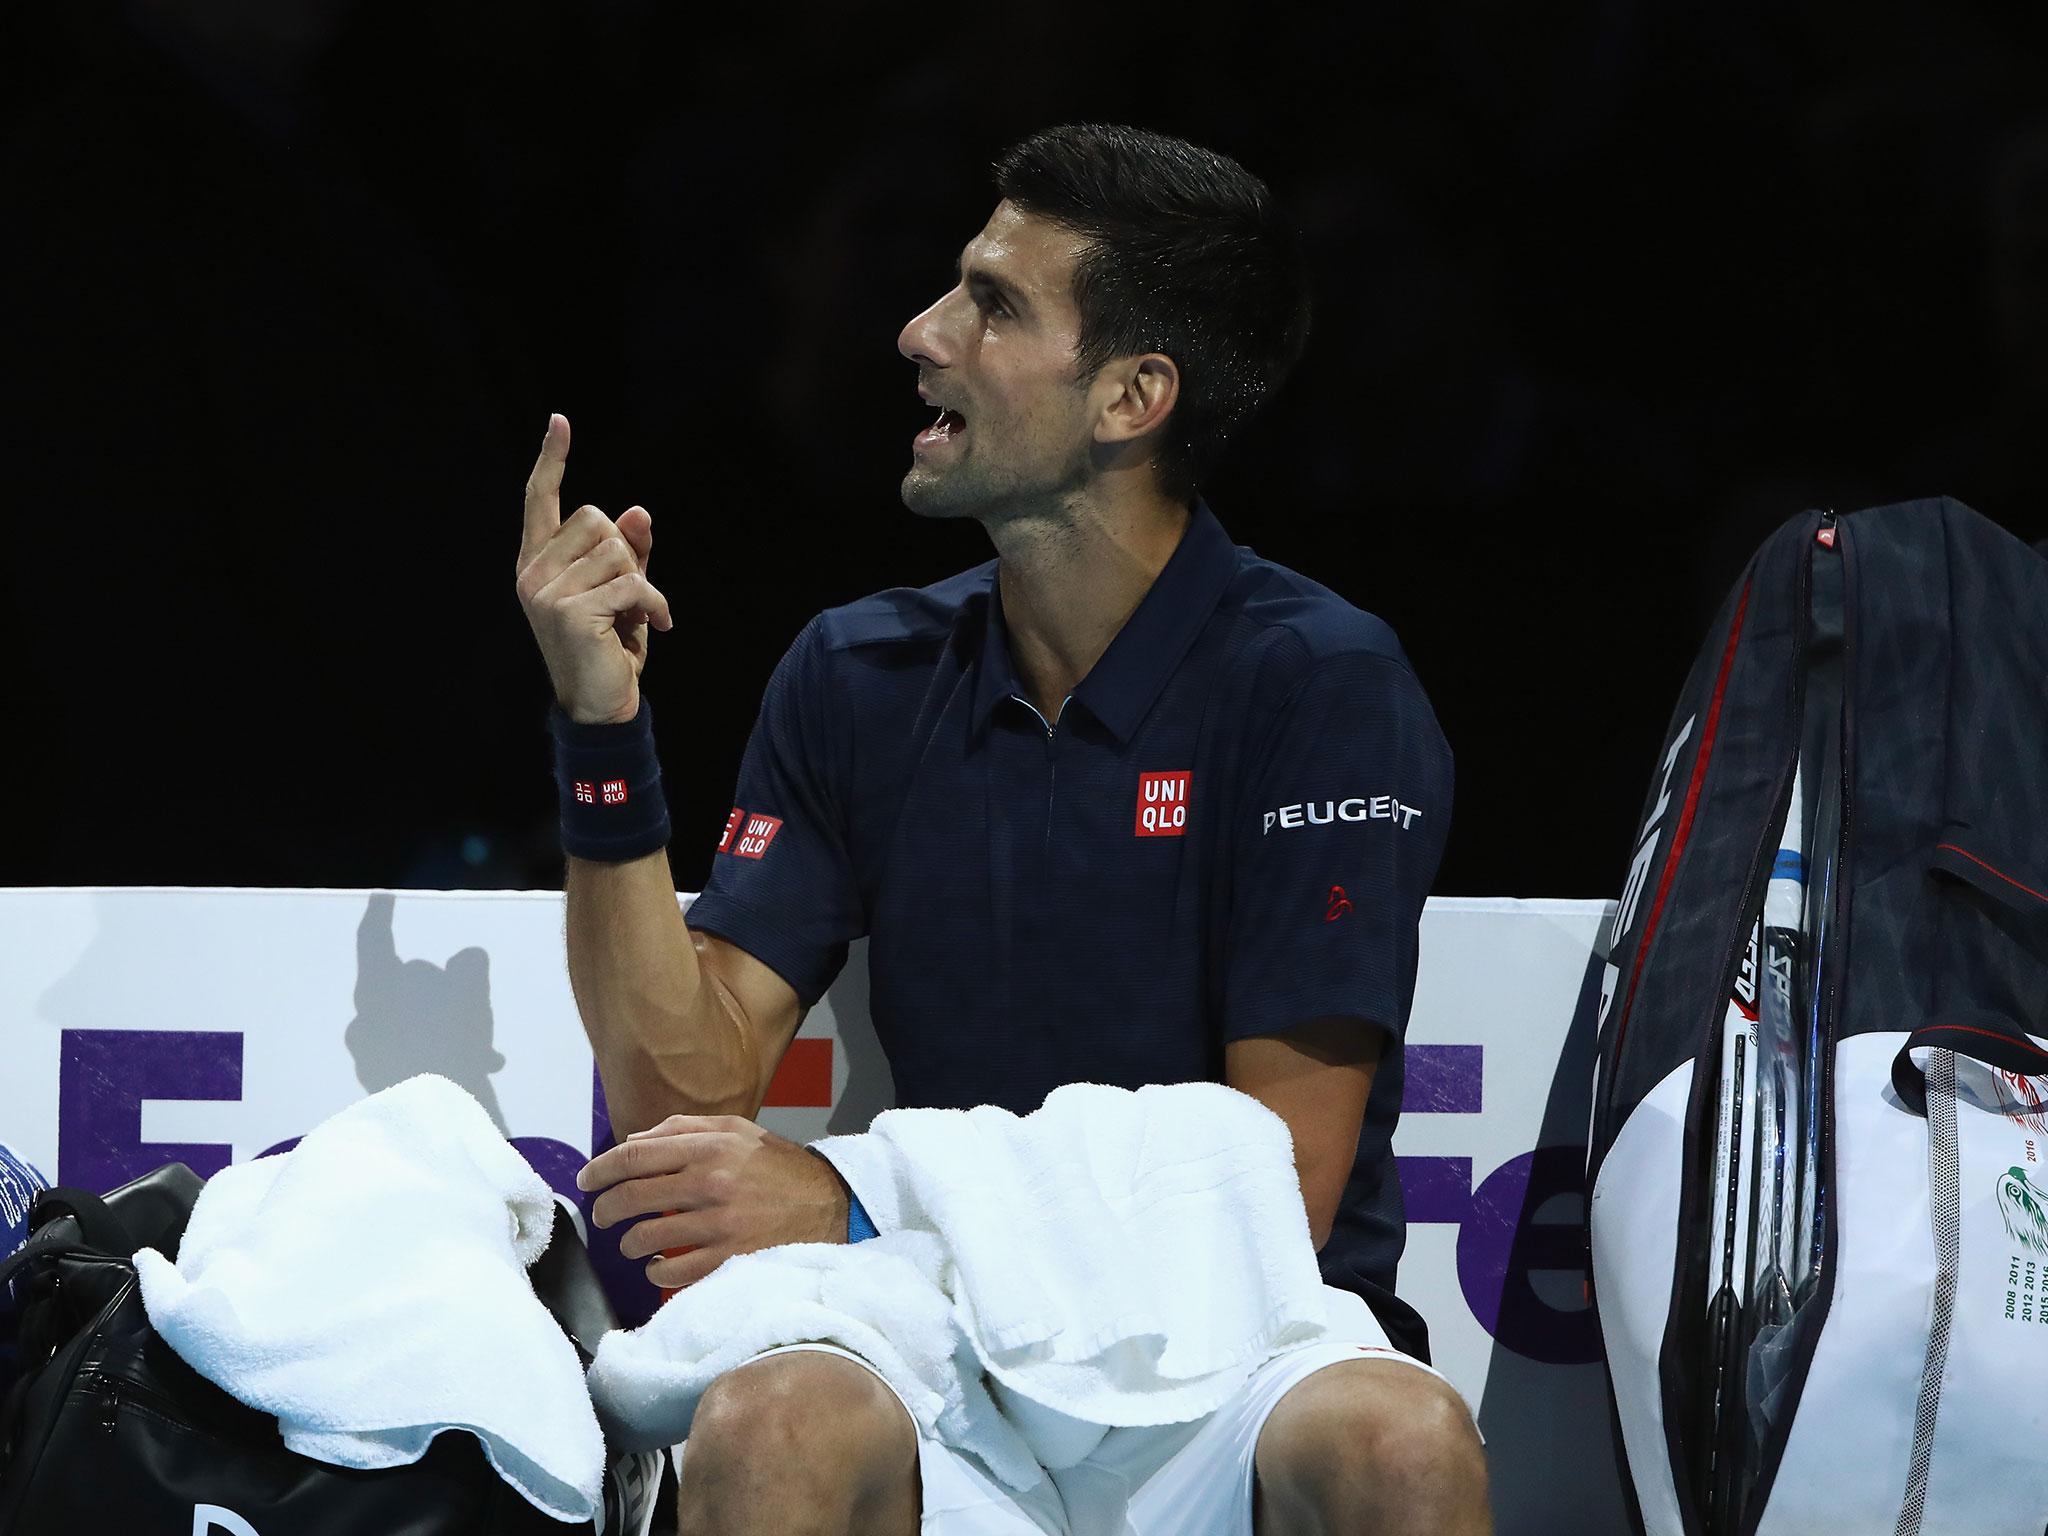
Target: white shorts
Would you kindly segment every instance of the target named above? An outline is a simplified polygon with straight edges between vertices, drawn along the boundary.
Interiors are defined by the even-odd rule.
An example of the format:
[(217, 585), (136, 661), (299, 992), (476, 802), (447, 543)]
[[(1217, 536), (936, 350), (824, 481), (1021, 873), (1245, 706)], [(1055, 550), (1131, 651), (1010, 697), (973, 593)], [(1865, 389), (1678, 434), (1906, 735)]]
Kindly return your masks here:
[[(1238, 1393), (1206, 1418), (1169, 1426), (1111, 1428), (1089, 1457), (1021, 1494), (1008, 1489), (972, 1457), (918, 1432), (923, 1536), (1253, 1536), (1254, 1452), (1266, 1419), (1285, 1393), (1315, 1371), (1342, 1361), (1373, 1357), (1396, 1360), (1442, 1379), (1441, 1373), (1393, 1349), (1363, 1301), (1341, 1292), (1357, 1306), (1355, 1315), (1344, 1309), (1340, 1336), (1288, 1353), (1261, 1365)], [(865, 1360), (835, 1345), (809, 1342), (769, 1350), (755, 1359), (809, 1349), (839, 1355), (874, 1371)], [(679, 1475), (683, 1447), (675, 1448)]]

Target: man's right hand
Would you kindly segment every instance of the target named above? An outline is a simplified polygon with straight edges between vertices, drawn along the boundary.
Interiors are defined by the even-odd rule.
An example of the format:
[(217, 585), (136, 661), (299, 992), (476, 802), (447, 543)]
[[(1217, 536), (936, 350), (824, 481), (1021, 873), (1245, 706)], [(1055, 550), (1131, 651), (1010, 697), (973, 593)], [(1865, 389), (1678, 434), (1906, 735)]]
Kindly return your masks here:
[(665, 631), (673, 627), (668, 602), (645, 575), (651, 552), (651, 517), (643, 507), (631, 507), (614, 522), (594, 506), (584, 505), (564, 521), (559, 497), (571, 432), (566, 417), (552, 415), (525, 493), (523, 534), (517, 569), (517, 592), (544, 658), (559, 706), (577, 723), (622, 723), (632, 720), (639, 709), (639, 677), (646, 658), (648, 624)]

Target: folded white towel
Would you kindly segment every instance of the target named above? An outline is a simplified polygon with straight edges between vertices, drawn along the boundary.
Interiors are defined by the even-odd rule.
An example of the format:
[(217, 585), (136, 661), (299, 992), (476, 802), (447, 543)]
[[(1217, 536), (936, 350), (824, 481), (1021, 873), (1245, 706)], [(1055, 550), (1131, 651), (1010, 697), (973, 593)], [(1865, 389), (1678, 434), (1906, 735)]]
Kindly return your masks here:
[(868, 1135), (819, 1142), (882, 1230), (906, 1226), (939, 1232), (957, 1267), (961, 1325), (991, 1375), (1021, 1397), (1095, 1424), (1134, 1425), (1180, 1422), (1212, 1412), (1257, 1365), (1278, 1350), (1319, 1337), (1328, 1323), (1322, 1286), (1285, 1122), (1257, 1100), (1220, 1084), (1188, 1083), (1128, 1090), (1094, 1084), (1063, 1085), (1025, 1118), (988, 1106), (962, 1111), (891, 1111), (878, 1116)]
[(534, 1505), (560, 1521), (588, 1521), (600, 1506), (605, 1449), (574, 1348), (533, 1292), (525, 1272), (551, 1236), (555, 1198), (467, 1092), (445, 1078), (423, 1074), (360, 1101), (315, 1128), (290, 1152), (223, 1169), (202, 1190), (174, 1264), (150, 1248), (135, 1257), (150, 1322), (188, 1364), (244, 1403), (276, 1416), (288, 1448), (338, 1466), (378, 1469), (417, 1461), (443, 1429), (472, 1431), (499, 1473)]
[(886, 1111), (867, 1134), (819, 1142), (886, 1235), (863, 1244), (790, 1247), (737, 1258), (668, 1303), (639, 1333), (607, 1335), (589, 1381), (600, 1412), (627, 1440), (647, 1445), (684, 1435), (697, 1398), (716, 1374), (769, 1347), (815, 1339), (838, 1343), (870, 1361), (895, 1385), (923, 1429), (979, 1457), (1012, 1488), (1084, 1458), (1109, 1426), (1177, 1423), (1213, 1412), (1266, 1358), (1321, 1338), (1329, 1320), (1285, 1123), (1251, 1097), (1214, 1083), (1125, 1089), (1077, 1083), (1058, 1089), (1024, 1118), (999, 1109)]

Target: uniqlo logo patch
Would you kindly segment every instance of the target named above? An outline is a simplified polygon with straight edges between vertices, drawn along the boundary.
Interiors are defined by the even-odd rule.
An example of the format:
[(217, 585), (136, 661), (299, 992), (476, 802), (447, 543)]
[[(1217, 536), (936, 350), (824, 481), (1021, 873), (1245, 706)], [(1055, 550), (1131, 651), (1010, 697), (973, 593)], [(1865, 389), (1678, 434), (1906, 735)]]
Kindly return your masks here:
[(595, 803), (595, 785), (589, 781), (573, 781), (573, 788), (574, 797), (577, 803), (588, 805)]
[(744, 827), (731, 851), (735, 856), (759, 859), (763, 857), (783, 823), (782, 819), (769, 816), (753, 815), (746, 818)]
[(1184, 835), (1188, 817), (1191, 786), (1191, 771), (1141, 773), (1136, 810), (1135, 836), (1144, 837)]
[(607, 806), (626, 804), (628, 797), (626, 780), (621, 779), (603, 781), (600, 791), (601, 802)]
[(715, 852), (724, 853), (729, 852), (734, 838), (745, 816), (743, 808), (733, 807), (730, 813), (719, 843)]

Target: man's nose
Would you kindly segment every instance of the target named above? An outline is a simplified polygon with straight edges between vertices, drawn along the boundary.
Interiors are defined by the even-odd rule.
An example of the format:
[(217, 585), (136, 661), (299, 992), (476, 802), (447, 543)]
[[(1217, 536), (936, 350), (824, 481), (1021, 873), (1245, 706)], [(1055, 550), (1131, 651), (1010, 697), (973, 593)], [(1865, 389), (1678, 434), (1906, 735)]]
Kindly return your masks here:
[(898, 337), (898, 352), (909, 361), (939, 367), (949, 366), (951, 349), (947, 344), (942, 323), (945, 301), (943, 297), (906, 323)]

